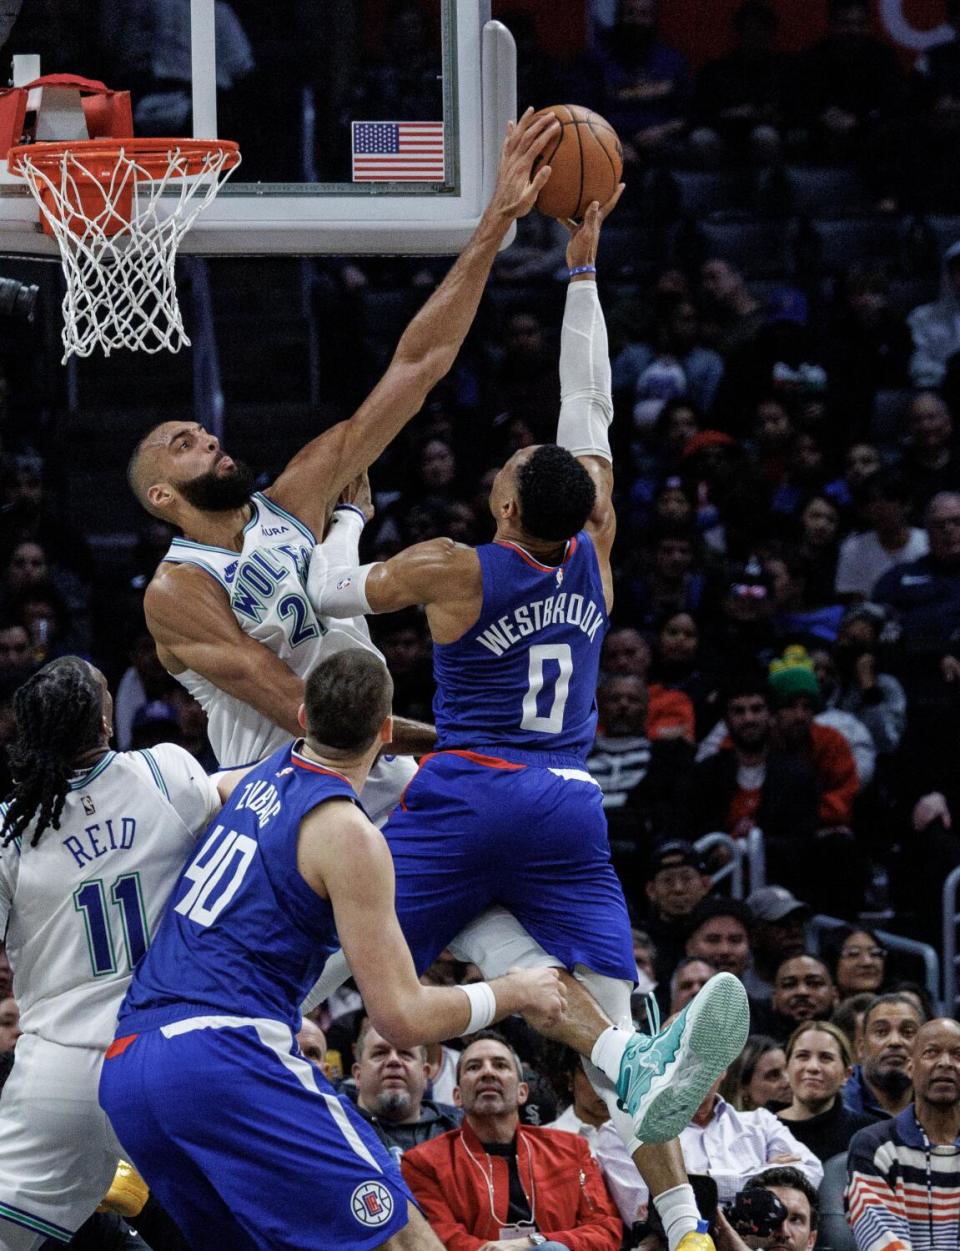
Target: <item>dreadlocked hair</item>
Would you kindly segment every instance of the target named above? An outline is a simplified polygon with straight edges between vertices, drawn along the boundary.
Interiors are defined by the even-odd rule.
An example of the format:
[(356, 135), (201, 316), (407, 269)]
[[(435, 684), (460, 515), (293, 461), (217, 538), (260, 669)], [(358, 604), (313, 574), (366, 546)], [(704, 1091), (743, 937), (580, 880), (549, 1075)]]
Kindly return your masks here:
[(30, 845), (35, 847), (47, 826), (57, 829), (67, 793), (74, 760), (80, 752), (95, 746), (99, 739), (102, 711), (102, 690), (90, 665), (75, 656), (58, 658), (47, 664), (18, 688), (14, 696), (16, 735), (8, 751), (13, 784), (2, 826), (3, 847), (21, 835), (36, 815), (36, 827)]

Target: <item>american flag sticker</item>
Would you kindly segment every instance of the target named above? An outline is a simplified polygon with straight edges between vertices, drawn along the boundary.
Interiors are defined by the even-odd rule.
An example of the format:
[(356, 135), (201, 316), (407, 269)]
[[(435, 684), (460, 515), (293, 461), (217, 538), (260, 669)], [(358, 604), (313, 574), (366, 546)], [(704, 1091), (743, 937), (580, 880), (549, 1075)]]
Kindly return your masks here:
[(435, 182), (444, 180), (444, 135), (442, 122), (353, 121), (351, 125), (352, 137), (352, 181), (400, 181)]

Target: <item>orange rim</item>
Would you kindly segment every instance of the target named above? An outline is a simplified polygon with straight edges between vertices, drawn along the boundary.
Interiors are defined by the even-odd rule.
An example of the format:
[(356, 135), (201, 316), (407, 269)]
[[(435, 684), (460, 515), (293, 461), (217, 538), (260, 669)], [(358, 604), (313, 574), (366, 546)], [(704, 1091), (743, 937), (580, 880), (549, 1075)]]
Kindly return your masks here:
[[(203, 172), (206, 161), (212, 153), (225, 154), (223, 169), (232, 169), (240, 160), (239, 148), (237, 142), (214, 139), (163, 138), (101, 139), (65, 142), (40, 142), (12, 147), (6, 156), (10, 173), (21, 174), (23, 160), (27, 159), (39, 169), (48, 172), (58, 169), (65, 156), (73, 156), (84, 164), (93, 161), (116, 162), (122, 154), (134, 161), (146, 176), (171, 174), (175, 177)], [(185, 168), (170, 171), (170, 161), (174, 153), (187, 160)]]

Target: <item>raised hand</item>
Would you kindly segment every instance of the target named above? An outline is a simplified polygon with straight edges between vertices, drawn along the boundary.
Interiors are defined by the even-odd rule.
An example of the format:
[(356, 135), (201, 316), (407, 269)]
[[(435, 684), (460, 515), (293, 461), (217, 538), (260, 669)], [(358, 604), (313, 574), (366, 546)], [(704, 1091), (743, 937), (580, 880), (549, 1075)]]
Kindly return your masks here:
[(601, 225), (616, 206), (624, 189), (625, 184), (621, 183), (607, 202), (602, 205), (597, 201), (593, 201), (588, 207), (581, 223), (571, 220), (562, 222), (571, 236), (566, 251), (566, 260), (568, 268), (595, 264)]
[(556, 968), (538, 968), (522, 970), (512, 970), (507, 974), (521, 989), (522, 1015), (535, 1030), (552, 1027), (562, 1020), (566, 1012), (567, 993)]
[(497, 182), (489, 207), (491, 211), (510, 219), (521, 217), (529, 212), (550, 175), (550, 165), (542, 165), (531, 179), (534, 163), (545, 148), (559, 137), (560, 123), (552, 112), (536, 116), (529, 107), (517, 122), (508, 123), (507, 134), (502, 147)]

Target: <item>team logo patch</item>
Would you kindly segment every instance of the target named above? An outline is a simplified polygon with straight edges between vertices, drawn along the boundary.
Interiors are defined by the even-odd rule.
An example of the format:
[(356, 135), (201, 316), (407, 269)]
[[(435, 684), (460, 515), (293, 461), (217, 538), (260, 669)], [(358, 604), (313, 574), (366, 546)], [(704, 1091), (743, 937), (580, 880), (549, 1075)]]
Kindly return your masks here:
[(394, 1203), (393, 1197), (387, 1187), (376, 1181), (368, 1181), (355, 1189), (351, 1197), (351, 1206), (354, 1217), (364, 1226), (373, 1227), (380, 1226), (386, 1223), (393, 1213)]

